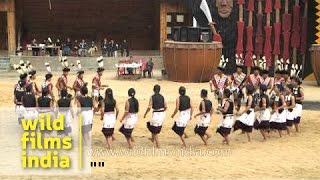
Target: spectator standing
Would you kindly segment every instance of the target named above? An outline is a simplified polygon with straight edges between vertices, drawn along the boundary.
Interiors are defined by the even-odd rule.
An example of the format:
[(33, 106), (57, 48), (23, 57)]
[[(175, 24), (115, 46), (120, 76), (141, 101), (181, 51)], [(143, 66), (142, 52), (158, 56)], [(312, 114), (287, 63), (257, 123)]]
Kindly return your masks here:
[(72, 45), (70, 38), (67, 38), (66, 43), (63, 44), (63, 55), (66, 56), (70, 56), (71, 55), (71, 51)]
[(122, 44), (121, 45), (121, 56), (124, 57), (128, 57), (129, 55), (129, 51), (128, 44), (126, 40), (123, 40)]
[(107, 55), (108, 47), (108, 42), (106, 38), (105, 37), (101, 45), (102, 53), (103, 56), (107, 56), (108, 54)]
[(34, 48), (38, 46), (37, 40), (34, 38), (31, 43), (32, 47), (32, 55), (35, 56), (39, 56), (40, 54), (40, 48)]
[(79, 45), (77, 40), (75, 40), (74, 43), (73, 52), (75, 56), (78, 56), (79, 54), (79, 49), (78, 45)]
[(85, 57), (87, 54), (87, 44), (83, 38), (81, 42), (79, 45), (79, 54), (81, 57)]
[(93, 42), (92, 40), (91, 45), (88, 51), (88, 52), (91, 57), (94, 56), (95, 56), (95, 55), (98, 50), (97, 46), (96, 45), (94, 40)]
[(148, 77), (151, 78), (151, 76), (153, 69), (154, 64), (152, 58), (149, 58), (151, 59), (147, 62), (146, 67), (143, 71), (143, 75), (144, 79), (146, 76), (146, 72), (148, 72)]

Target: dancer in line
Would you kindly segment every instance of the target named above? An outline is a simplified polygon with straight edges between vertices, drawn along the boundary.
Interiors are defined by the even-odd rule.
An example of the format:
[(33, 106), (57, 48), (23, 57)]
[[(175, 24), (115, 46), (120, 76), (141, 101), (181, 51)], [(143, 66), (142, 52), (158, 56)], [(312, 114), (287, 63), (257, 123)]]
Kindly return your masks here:
[(301, 86), (302, 82), (298, 77), (294, 77), (293, 79), (292, 77), (293, 93), (295, 97), (296, 103), (296, 107), (294, 109), (296, 117), (295, 116), (294, 123), (296, 131), (297, 132), (299, 132), (299, 125), (301, 120), (303, 105), (302, 101), (304, 100), (304, 95), (303, 88)]
[(199, 116), (200, 116), (199, 120), (194, 130), (195, 133), (198, 134), (206, 146), (207, 144), (207, 140), (211, 137), (207, 132), (208, 126), (210, 125), (212, 113), (213, 113), (213, 108), (212, 103), (208, 98), (208, 91), (204, 89), (202, 89), (201, 92), (201, 98), (203, 99), (200, 104), (199, 106), (199, 110), (200, 112), (193, 117), (196, 118)]
[(72, 99), (71, 95), (69, 94), (68, 93), (66, 89), (62, 89), (64, 90), (61, 90), (61, 96), (59, 100), (57, 102), (57, 107), (58, 117), (63, 116), (64, 118), (64, 130), (58, 131), (57, 134), (61, 136), (70, 136), (70, 135), (72, 132), (72, 120), (73, 114), (71, 101)]
[(112, 140), (114, 139), (113, 137), (115, 124), (118, 117), (119, 111), (117, 104), (117, 102), (114, 98), (113, 96), (113, 92), (111, 88), (108, 88), (107, 90), (106, 88), (104, 102), (101, 109), (101, 120), (103, 120), (103, 125), (102, 132), (104, 135), (106, 139), (108, 149), (112, 148)]
[(132, 133), (138, 120), (139, 104), (138, 100), (135, 97), (136, 93), (135, 89), (131, 88), (128, 90), (128, 94), (129, 98), (126, 102), (125, 105), (125, 111), (120, 121), (122, 123), (123, 123), (119, 131), (125, 136), (130, 149), (132, 149), (134, 140), (132, 136)]
[(255, 106), (253, 96), (254, 91), (255, 93), (255, 88), (251, 85), (247, 85), (246, 87), (247, 93), (246, 91), (247, 99), (246, 108), (244, 109), (242, 113), (240, 113), (241, 115), (236, 121), (233, 127), (235, 131), (239, 129), (240, 129), (247, 134), (248, 142), (252, 141), (251, 140), (251, 136), (250, 135), (252, 132), (253, 126), (255, 119), (255, 114), (254, 110)]
[(187, 134), (184, 131), (190, 119), (191, 121), (193, 109), (191, 101), (189, 97), (189, 96), (186, 95), (186, 88), (182, 86), (179, 88), (179, 92), (180, 96), (176, 99), (176, 107), (171, 117), (172, 118), (173, 118), (179, 110), (179, 116), (177, 120), (175, 122), (172, 128), (172, 129), (180, 138), (182, 142), (184, 147), (186, 147), (185, 138), (188, 138)]
[(165, 119), (166, 115), (165, 111), (167, 110), (167, 105), (164, 98), (160, 93), (160, 89), (161, 89), (160, 85), (155, 85), (153, 89), (154, 93), (155, 94), (151, 96), (149, 101), (149, 105), (144, 115), (144, 117), (145, 119), (148, 113), (152, 108), (153, 111), (151, 120), (147, 122), (147, 127), (149, 131), (150, 131), (152, 136), (151, 136), (150, 140), (155, 143), (157, 148), (160, 148), (160, 144), (159, 140), (158, 135), (161, 131), (163, 123)]
[(289, 136), (291, 132), (291, 131), (294, 121), (295, 117), (295, 113), (293, 109), (296, 107), (295, 96), (293, 94), (293, 86), (291, 83), (286, 85), (285, 92), (286, 96), (285, 94), (286, 110), (285, 108), (286, 114), (286, 118), (287, 132)]
[(231, 131), (234, 119), (234, 102), (230, 99), (231, 93), (232, 92), (228, 89), (225, 89), (223, 93), (223, 106), (220, 108), (217, 109), (222, 113), (223, 117), (216, 131), (216, 133), (218, 133), (224, 138), (223, 141), (223, 145), (224, 143), (228, 145), (230, 144), (230, 142), (229, 135)]
[(255, 112), (256, 110), (258, 113), (256, 120), (254, 124), (254, 128), (261, 131), (259, 132), (262, 134), (264, 142), (266, 139), (267, 141), (266, 134), (269, 131), (270, 125), (269, 121), (271, 116), (269, 108), (269, 98), (267, 94), (268, 86), (264, 85), (266, 84), (261, 84), (260, 89), (260, 93), (259, 106), (255, 108)]

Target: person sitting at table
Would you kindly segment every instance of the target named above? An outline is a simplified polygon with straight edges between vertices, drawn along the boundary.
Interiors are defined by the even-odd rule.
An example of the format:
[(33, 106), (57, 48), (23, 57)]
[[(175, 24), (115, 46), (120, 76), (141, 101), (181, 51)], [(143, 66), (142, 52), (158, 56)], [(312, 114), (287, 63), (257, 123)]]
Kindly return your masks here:
[(88, 51), (88, 52), (91, 57), (95, 55), (98, 50), (97, 46), (95, 45), (95, 41), (93, 41), (92, 40), (91, 45)]
[(104, 38), (103, 42), (101, 44), (102, 54), (103, 56), (107, 56), (108, 44), (107, 38)]
[(144, 79), (146, 76), (146, 72), (148, 72), (148, 77), (151, 78), (151, 76), (154, 64), (152, 60), (152, 58), (150, 58), (146, 65), (145, 69), (143, 71), (143, 75)]
[(81, 57), (85, 57), (87, 54), (87, 45), (84, 39), (83, 38), (79, 45), (79, 54)]
[[(127, 67), (126, 69), (129, 75), (133, 75), (134, 68), (130, 67)], [(130, 56), (129, 61), (128, 59), (128, 64), (130, 64), (134, 63), (133, 56)]]
[(66, 42), (63, 44), (63, 56), (70, 56), (71, 55), (71, 51), (72, 45), (70, 38), (67, 38)]
[(34, 38), (31, 43), (32, 47), (32, 55), (35, 56), (39, 56), (40, 54), (40, 48), (38, 48), (38, 44), (36, 39)]

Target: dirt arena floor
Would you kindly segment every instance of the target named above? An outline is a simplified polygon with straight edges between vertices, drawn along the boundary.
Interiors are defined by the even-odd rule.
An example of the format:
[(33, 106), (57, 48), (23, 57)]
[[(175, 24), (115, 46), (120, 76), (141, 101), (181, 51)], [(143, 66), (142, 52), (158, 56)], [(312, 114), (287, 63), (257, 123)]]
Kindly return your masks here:
[[(120, 123), (118, 118), (115, 133), (114, 149), (110, 151), (106, 150), (105, 138), (101, 132), (102, 124), (99, 116), (95, 116), (92, 133), (92, 161), (104, 161), (106, 166), (102, 168), (92, 168), (92, 176), (84, 176), (68, 177), (68, 179), (131, 179), (165, 179), (170, 178), (181, 179), (237, 179), (241, 178), (284, 179), (308, 179), (320, 177), (320, 103), (320, 88), (311, 83), (306, 83), (304, 87), (306, 103), (303, 113), (300, 133), (294, 133), (290, 136), (285, 135), (280, 139), (277, 133), (270, 133), (267, 141), (263, 143), (261, 134), (257, 131), (253, 131), (251, 144), (247, 142), (247, 137), (237, 132), (231, 134), (231, 146), (222, 145), (222, 138), (215, 131), (217, 126), (222, 116), (215, 113), (208, 131), (213, 137), (208, 141), (210, 145), (204, 146), (200, 138), (194, 134), (193, 130), (197, 120), (193, 119), (186, 128), (186, 133), (190, 136), (186, 141), (188, 148), (183, 148), (179, 139), (171, 129), (174, 120), (170, 118), (175, 106), (175, 100), (178, 95), (178, 88), (182, 85), (187, 88), (187, 93), (191, 98), (196, 111), (200, 101), (200, 90), (204, 88), (209, 90), (209, 83), (178, 83), (161, 80), (160, 72), (156, 71), (154, 79), (142, 79), (135, 81), (120, 81), (116, 79), (114, 72), (105, 72), (102, 82), (112, 88), (120, 110), (120, 116), (122, 116), (128, 88), (132, 87), (136, 89), (136, 97), (140, 103), (139, 121), (133, 133), (136, 141), (134, 150), (128, 150), (126, 140), (118, 130)], [(167, 117), (160, 135), (161, 149), (155, 149), (153, 144), (147, 138), (151, 136), (145, 125), (151, 114), (146, 119), (142, 118), (150, 98), (154, 84), (161, 84), (161, 93), (165, 96), (168, 106)], [(14, 85), (18, 79), (16, 73), (0, 73), (0, 107), (13, 107), (12, 93)], [(66, 177), (58, 177), (30, 176), (24, 177), (0, 176), (0, 179), (66, 179)], [(91, 86), (91, 79), (94, 75), (94, 72), (89, 73), (85, 72), (85, 79)], [(43, 80), (44, 72), (39, 72), (37, 79), (39, 85)], [(75, 79), (75, 73), (71, 72), (69, 78), (70, 87)], [(60, 73), (54, 73), (53, 81), (56, 81)], [(210, 99), (213, 99), (213, 94), (210, 94)]]

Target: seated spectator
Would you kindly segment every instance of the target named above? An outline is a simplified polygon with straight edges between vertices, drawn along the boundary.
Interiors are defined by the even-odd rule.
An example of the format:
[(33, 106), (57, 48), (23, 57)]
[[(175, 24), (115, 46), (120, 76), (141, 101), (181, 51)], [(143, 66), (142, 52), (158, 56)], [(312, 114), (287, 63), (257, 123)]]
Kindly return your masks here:
[(79, 54), (81, 57), (85, 57), (87, 54), (87, 45), (84, 39), (82, 39), (81, 43), (79, 45)]
[(106, 38), (104, 38), (103, 42), (101, 44), (102, 54), (103, 56), (107, 56), (108, 46), (108, 42)]
[(93, 42), (92, 40), (91, 45), (88, 51), (88, 52), (91, 57), (94, 56), (95, 56), (95, 55), (98, 50), (97, 45), (96, 47), (94, 40)]
[(73, 50), (74, 56), (79, 56), (79, 48), (78, 44), (79, 46), (77, 39), (76, 41), (75, 39), (74, 44)]
[(66, 43), (63, 44), (63, 56), (70, 56), (71, 55), (71, 51), (72, 45), (70, 38), (67, 38)]
[[(47, 40), (45, 40), (45, 45), (48, 47), (53, 46), (53, 43), (50, 37), (49, 36)], [(53, 50), (52, 48), (47, 48), (46, 51), (50, 56), (53, 56), (54, 55)]]
[(127, 57), (129, 56), (129, 53), (128, 44), (126, 40), (123, 40), (122, 44), (121, 45), (121, 56), (124, 57), (124, 56)]
[[(134, 69), (130, 67), (127, 67), (126, 69), (129, 75), (133, 75), (133, 71)], [(131, 55), (128, 61), (130, 65), (131, 64), (134, 63), (133, 57)]]
[(39, 56), (40, 54), (40, 48), (38, 48), (38, 44), (36, 39), (34, 38), (31, 43), (32, 49), (32, 55), (35, 56)]
[(154, 64), (152, 60), (152, 58), (150, 58), (150, 59), (147, 63), (145, 69), (143, 71), (143, 75), (144, 79), (146, 76), (146, 72), (148, 72), (148, 77), (151, 78), (151, 76), (153, 69)]

